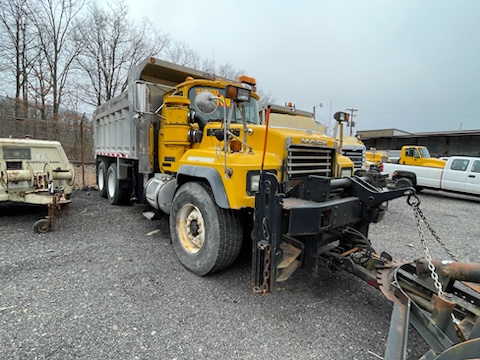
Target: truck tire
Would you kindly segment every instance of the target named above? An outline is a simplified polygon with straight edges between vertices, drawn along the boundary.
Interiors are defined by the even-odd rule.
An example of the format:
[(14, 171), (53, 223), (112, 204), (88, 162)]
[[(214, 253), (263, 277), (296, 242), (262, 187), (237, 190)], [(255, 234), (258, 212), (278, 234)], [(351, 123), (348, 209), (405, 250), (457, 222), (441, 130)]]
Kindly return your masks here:
[(169, 222), (172, 244), (175, 252), (182, 265), (197, 275), (203, 276), (226, 268), (236, 260), (241, 249), (243, 238), (242, 225), (238, 213), (231, 210), (219, 208), (216, 204), (209, 188), (202, 183), (190, 182), (181, 186), (175, 195), (172, 205)]
[(401, 189), (412, 188), (413, 186), (413, 184), (411, 180), (407, 178), (399, 178), (395, 183), (395, 189)]
[(107, 188), (106, 186), (108, 201), (113, 205), (130, 205), (130, 189), (124, 189), (120, 188), (120, 181), (117, 176), (117, 165), (113, 163), (109, 167), (107, 173)]
[(105, 161), (101, 161), (98, 165), (97, 170), (97, 183), (99, 195), (104, 198), (108, 197), (107, 196), (107, 169), (108, 167), (106, 162)]

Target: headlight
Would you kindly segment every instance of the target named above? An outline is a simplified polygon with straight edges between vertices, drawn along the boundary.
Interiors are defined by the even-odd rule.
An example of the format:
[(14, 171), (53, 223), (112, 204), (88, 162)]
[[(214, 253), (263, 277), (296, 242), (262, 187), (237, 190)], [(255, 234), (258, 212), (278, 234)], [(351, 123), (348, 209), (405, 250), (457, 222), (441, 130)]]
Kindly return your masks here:
[(260, 174), (258, 174), (250, 176), (249, 183), (247, 188), (247, 192), (253, 193), (258, 192), (259, 188)]
[(351, 168), (342, 168), (340, 173), (340, 177), (351, 177), (353, 173), (353, 169)]
[[(260, 173), (259, 171), (251, 171), (247, 173), (247, 190), (246, 188), (247, 195), (251, 196), (255, 195), (255, 193), (259, 191)], [(276, 175), (277, 172), (274, 170), (263, 170), (266, 172), (273, 173)]]

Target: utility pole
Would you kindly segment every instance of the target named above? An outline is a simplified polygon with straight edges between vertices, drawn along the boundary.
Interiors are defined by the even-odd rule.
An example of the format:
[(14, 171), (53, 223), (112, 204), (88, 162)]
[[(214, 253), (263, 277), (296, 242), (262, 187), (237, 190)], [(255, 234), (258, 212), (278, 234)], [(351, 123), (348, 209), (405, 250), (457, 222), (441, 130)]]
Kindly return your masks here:
[(351, 112), (349, 124), (350, 126), (350, 136), (352, 136), (353, 128), (354, 124), (353, 119), (356, 115), (354, 115), (354, 112), (358, 111), (358, 109), (350, 108), (351, 109), (346, 109), (346, 111), (350, 111)]

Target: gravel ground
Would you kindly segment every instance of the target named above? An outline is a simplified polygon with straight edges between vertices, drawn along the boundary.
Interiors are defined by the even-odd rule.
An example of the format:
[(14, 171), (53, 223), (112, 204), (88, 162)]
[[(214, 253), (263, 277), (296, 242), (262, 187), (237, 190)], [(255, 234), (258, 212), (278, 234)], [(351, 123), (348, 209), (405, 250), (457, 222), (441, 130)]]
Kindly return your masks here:
[[(226, 271), (207, 277), (198, 277), (184, 269), (175, 257), (168, 239), (167, 219), (151, 222), (143, 218), (140, 207), (112, 207), (94, 191), (75, 191), (66, 216), (59, 218), (55, 231), (47, 234), (34, 234), (31, 229), (33, 222), (45, 215), (46, 209), (39, 207), (10, 204), (0, 204), (0, 358), (7, 359), (376, 359), (383, 354), (392, 306), (380, 293), (349, 274), (325, 272), (320, 278), (312, 279), (298, 271), (274, 293), (265, 297), (253, 295), (250, 277), (251, 268), (248, 252)], [(480, 262), (478, 250), (480, 199), (426, 192), (421, 194), (421, 207), (432, 226), (457, 256), (463, 261)], [(411, 209), (403, 198), (391, 201), (384, 221), (372, 226), (370, 236), (376, 249), (389, 251), (395, 258), (414, 259), (422, 256), (422, 249)], [(416, 359), (426, 350), (426, 346), (416, 333), (411, 331), (409, 346), (409, 359)], [(430, 249), (435, 257), (447, 258), (446, 253), (429, 238)]]

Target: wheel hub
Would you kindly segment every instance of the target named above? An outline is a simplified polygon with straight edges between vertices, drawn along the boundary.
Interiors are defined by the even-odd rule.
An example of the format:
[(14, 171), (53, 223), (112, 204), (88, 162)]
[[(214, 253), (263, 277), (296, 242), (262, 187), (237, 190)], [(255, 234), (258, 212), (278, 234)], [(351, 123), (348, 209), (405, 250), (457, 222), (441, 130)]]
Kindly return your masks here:
[(110, 197), (112, 197), (115, 195), (115, 191), (116, 181), (115, 177), (113, 174), (109, 174), (108, 179), (108, 185), (107, 190), (109, 194)]
[(205, 226), (203, 217), (199, 209), (194, 204), (185, 204), (179, 213), (179, 217), (178, 226), (181, 243), (185, 250), (193, 254), (199, 252), (203, 247), (205, 239)]
[(98, 186), (99, 190), (103, 190), (105, 185), (104, 183), (105, 181), (103, 172), (99, 172), (98, 177)]

